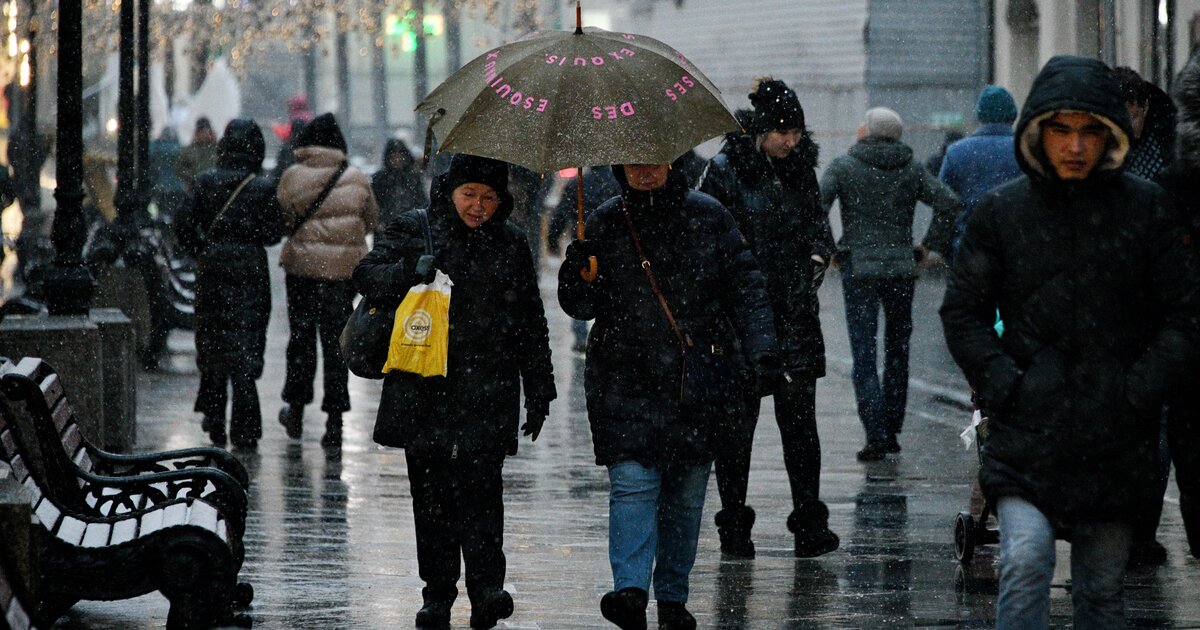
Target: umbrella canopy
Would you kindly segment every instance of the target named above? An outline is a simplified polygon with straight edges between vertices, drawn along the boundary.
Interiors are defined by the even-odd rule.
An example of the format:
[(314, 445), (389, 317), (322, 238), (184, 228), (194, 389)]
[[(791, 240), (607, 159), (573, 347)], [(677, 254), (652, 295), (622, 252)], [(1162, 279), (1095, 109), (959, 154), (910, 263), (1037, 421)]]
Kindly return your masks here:
[(716, 87), (678, 51), (651, 37), (581, 27), (574, 32), (558, 31), (534, 34), (522, 40), (498, 47), (476, 58), (442, 83), (416, 109), (429, 118), (443, 150), (479, 155), (509, 162), (540, 172), (578, 166), (631, 163), (668, 164), (698, 143), (740, 128)]

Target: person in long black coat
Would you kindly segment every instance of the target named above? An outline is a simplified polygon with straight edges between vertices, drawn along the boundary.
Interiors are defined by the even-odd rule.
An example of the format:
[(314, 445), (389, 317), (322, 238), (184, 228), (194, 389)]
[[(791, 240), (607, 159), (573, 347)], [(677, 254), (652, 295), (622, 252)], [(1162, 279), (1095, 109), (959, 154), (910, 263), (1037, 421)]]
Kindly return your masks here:
[(458, 592), (460, 553), (466, 564), (466, 587), (472, 604), (471, 627), (489, 628), (512, 613), (512, 598), (504, 589), (502, 465), (506, 456), (516, 454), (520, 393), (524, 391), (526, 413), (525, 435), (536, 439), (555, 394), (547, 325), (527, 241), (519, 229), (507, 222), (514, 205), (507, 188), (508, 168), (503, 162), (461, 154), (453, 157), (448, 173), (434, 179), (428, 218), (436, 255), (426, 260), (423, 222), (416, 211), (403, 214), (392, 222), (354, 272), (352, 281), (368, 302), (379, 308), (396, 309), (412, 286), (432, 279), (433, 267), (447, 274), (453, 283), (451, 296), (448, 371), (445, 377), (425, 377), (394, 371), (385, 376), (374, 438), (380, 445), (405, 448), (413, 501), (419, 572), (424, 583), (424, 605), (416, 617), (418, 628), (449, 628), (450, 610)]
[(383, 161), (380, 169), (371, 176), (371, 187), (379, 207), (379, 216), (376, 234), (381, 233), (391, 221), (401, 214), (414, 209), (428, 207), (429, 199), (421, 180), (420, 172), (408, 147), (404, 141), (398, 138), (387, 140), (382, 157)]
[(179, 237), (182, 245), (198, 258), (195, 305), (197, 362), (202, 378), (194, 410), (204, 415), (203, 427), (215, 445), (226, 444), (225, 412), (230, 384), (233, 392), (230, 432), (234, 446), (253, 448), (261, 434), (261, 410), (255, 381), (262, 375), (271, 296), (265, 247), (279, 242), (281, 220), (272, 180), (260, 173), (266, 148), (260, 128), (250, 119), (236, 119), (229, 122), (219, 145), (217, 166), (196, 176), (192, 197), (181, 213)]
[[(1050, 60), (1035, 79), (1016, 129), (1017, 160), (1026, 175), (985, 194), (969, 220), (948, 283), (941, 312), (948, 348), (965, 374), (989, 423), (981, 436), (980, 486), (999, 516), (1001, 552), (997, 628), (1045, 627), (1049, 621), (1049, 596), (1057, 537), (1070, 533), (1075, 627), (1124, 627), (1122, 582), (1135, 522), (1154, 506), (1157, 491), (1159, 418), (1164, 400), (1184, 379), (1200, 353), (1200, 269), (1168, 197), (1160, 187), (1122, 171), (1132, 129), (1109, 67), (1094, 59), (1061, 56)], [(1005, 327), (1002, 338), (993, 330), (997, 309)]]
[[(819, 498), (821, 455), (815, 408), (816, 381), (825, 374), (824, 343), (820, 325), (817, 289), (835, 250), (827, 216), (821, 204), (816, 174), (818, 148), (805, 127), (804, 114), (796, 94), (781, 81), (764, 78), (750, 96), (755, 110), (740, 110), (737, 115), (745, 131), (728, 135), (723, 150), (711, 161), (699, 187), (723, 203), (734, 216), (766, 278), (778, 337), (783, 374), (772, 390), (794, 508), (786, 521), (794, 537), (794, 554), (799, 557), (814, 557), (837, 549), (840, 539), (828, 528), (828, 509)], [(753, 558), (755, 551), (750, 535), (756, 514), (746, 502), (753, 436), (760, 409), (759, 397), (748, 391), (747, 413), (740, 423), (744, 430), (732, 435), (714, 463), (723, 508), (715, 516), (723, 553)]]
[[(763, 383), (778, 375), (777, 347), (765, 280), (731, 214), (712, 197), (688, 190), (682, 172), (665, 164), (613, 166), (622, 194), (597, 208), (586, 220), (586, 240), (571, 242), (559, 273), (559, 300), (565, 312), (576, 319), (596, 320), (589, 335), (585, 371), (586, 400), (597, 464), (608, 467), (610, 482), (609, 552), (615, 589), (603, 597), (600, 608), (605, 617), (621, 628), (644, 628), (652, 573), (660, 628), (695, 628), (695, 620), (686, 609), (689, 573), (694, 563), (706, 486), (713, 456), (730, 435), (729, 422), (744, 415), (743, 365), (754, 365)], [(579, 274), (591, 256), (597, 257), (599, 274), (591, 283)], [(656, 296), (646, 271), (651, 271), (667, 306)]]

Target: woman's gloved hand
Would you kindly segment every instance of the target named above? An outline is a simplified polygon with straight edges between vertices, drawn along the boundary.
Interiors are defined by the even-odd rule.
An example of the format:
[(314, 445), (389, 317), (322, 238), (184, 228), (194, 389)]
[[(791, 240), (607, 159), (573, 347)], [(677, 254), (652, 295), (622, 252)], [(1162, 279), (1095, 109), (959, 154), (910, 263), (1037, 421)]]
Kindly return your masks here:
[(532, 442), (536, 442), (541, 430), (548, 415), (548, 411), (549, 403), (539, 403), (533, 404), (528, 404), (526, 412), (526, 420), (522, 427), (523, 435), (530, 437)]
[(414, 276), (419, 284), (428, 284), (434, 281), (436, 269), (436, 255), (424, 254), (418, 258), (414, 272)]

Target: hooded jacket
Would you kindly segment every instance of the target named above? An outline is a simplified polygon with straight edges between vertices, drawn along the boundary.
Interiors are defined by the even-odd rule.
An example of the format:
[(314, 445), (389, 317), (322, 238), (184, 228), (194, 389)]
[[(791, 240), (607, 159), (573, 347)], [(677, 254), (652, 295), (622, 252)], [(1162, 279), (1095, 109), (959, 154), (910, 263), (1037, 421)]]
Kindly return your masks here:
[[(1098, 61), (1077, 57), (1054, 57), (1036, 77), (1016, 129), (1016, 157), (1025, 175), (984, 195), (968, 223), (949, 280), (941, 312), (947, 345), (975, 391), (978, 403), (990, 419), (981, 444), (980, 484), (990, 500), (1017, 495), (1033, 503), (1061, 527), (1080, 521), (1132, 520), (1153, 504), (1156, 487), (1159, 414), (1165, 395), (1200, 353), (1200, 286), (1195, 262), (1162, 189), (1122, 171), (1131, 126), (1108, 67)], [(1104, 123), (1112, 135), (1102, 160), (1086, 180), (1059, 180), (1041, 148), (1041, 123), (1063, 111), (1090, 113)], [(992, 330), (997, 309), (1005, 325), (1002, 339)]]
[[(384, 227), (402, 213), (429, 205), (429, 199), (422, 185), (421, 177), (406, 144), (401, 139), (393, 138), (386, 143), (382, 158), (382, 167), (371, 177), (371, 185), (379, 210), (379, 224)], [(404, 163), (397, 169), (390, 164), (393, 154), (405, 157)]]
[[(545, 315), (529, 248), (522, 232), (508, 221), (514, 205), (508, 190), (500, 190), (501, 204), (492, 218), (477, 229), (469, 229), (459, 217), (446, 187), (446, 174), (434, 180), (428, 214), (436, 255), (436, 268), (447, 274), (452, 282), (448, 368), (447, 377), (424, 377), (396, 371), (385, 376), (375, 435), (376, 442), (425, 454), (453, 456), (516, 454), (520, 398), (523, 389), (526, 407), (544, 414), (556, 396)], [(389, 224), (369, 254), (358, 263), (353, 276), (354, 284), (371, 305), (394, 310), (418, 279), (414, 276), (417, 259), (425, 253), (424, 229), (417, 212), (406, 212)]]
[(327, 146), (306, 146), (295, 149), (297, 163), (286, 170), (280, 180), (277, 195), (283, 213), (284, 231), (290, 235), (280, 255), (280, 264), (289, 275), (318, 280), (349, 279), (356, 265), (367, 252), (366, 235), (373, 230), (378, 217), (378, 208), (367, 176), (355, 166), (347, 167), (326, 199), (307, 221), (299, 223), (337, 169), (347, 158), (343, 151)]
[[(747, 241), (766, 278), (783, 367), (815, 378), (825, 374), (825, 355), (814, 276), (815, 268), (811, 256), (818, 255), (828, 264), (833, 254), (833, 241), (826, 212), (822, 209), (816, 175), (818, 147), (806, 131), (798, 147), (785, 159), (770, 159), (758, 148), (754, 134), (729, 133), (724, 148), (712, 160), (700, 184), (700, 190), (713, 196), (729, 210)], [(754, 112), (741, 109), (736, 115), (744, 127), (751, 128)]]
[(913, 252), (913, 221), (916, 204), (920, 201), (933, 207), (933, 220), (923, 241), (925, 246), (948, 258), (954, 219), (962, 208), (959, 199), (947, 186), (914, 161), (911, 148), (897, 140), (869, 137), (854, 145), (847, 154), (832, 161), (820, 180), (821, 202), (825, 212), (829, 212), (835, 199), (840, 201), (843, 234), (838, 243), (839, 257), (843, 264), (843, 272), (857, 278), (913, 277), (917, 274)]
[[(764, 279), (732, 216), (713, 197), (688, 190), (680, 169), (671, 169), (666, 185), (653, 191), (637, 191), (627, 184), (622, 166), (613, 167), (622, 195), (604, 203), (587, 217), (586, 241), (598, 255), (599, 277), (593, 282), (584, 281), (575, 267), (565, 262), (559, 273), (559, 303), (567, 314), (577, 319), (596, 319), (589, 335), (584, 379), (589, 419), (597, 463), (605, 466), (630, 459), (646, 465), (705, 463), (719, 450), (725, 423), (744, 416), (743, 361), (733, 354), (739, 349), (748, 357), (775, 355), (778, 349)], [(678, 341), (644, 271), (625, 217), (626, 207), (648, 262), (682, 332), (692, 340), (687, 367)], [(709, 397), (701, 405), (683, 403), (684, 378), (702, 379), (708, 385), (699, 392)]]
[[(196, 177), (193, 194), (182, 210), (177, 231), (182, 246), (196, 256), (198, 263), (195, 304), (197, 364), (202, 371), (220, 373), (243, 371), (256, 377), (262, 374), (266, 332), (271, 304), (269, 275), (265, 247), (279, 242), (280, 211), (275, 201), (273, 182), (260, 173), (265, 150), (261, 130), (250, 120), (239, 119), (231, 122), (219, 144), (218, 166)], [(225, 209), (235, 191), (248, 176), (252, 178)]]

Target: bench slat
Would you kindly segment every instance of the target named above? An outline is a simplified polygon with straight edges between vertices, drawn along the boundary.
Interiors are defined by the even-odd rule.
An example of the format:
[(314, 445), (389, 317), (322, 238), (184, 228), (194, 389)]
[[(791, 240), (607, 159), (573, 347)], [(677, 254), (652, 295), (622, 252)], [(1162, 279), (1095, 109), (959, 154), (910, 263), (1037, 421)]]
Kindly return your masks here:
[(163, 516), (162, 527), (165, 528), (187, 524), (188, 508), (187, 503), (179, 502), (168, 505), (163, 512)]
[(65, 396), (58, 400), (57, 404), (50, 408), (52, 417), (56, 428), (60, 433), (67, 427), (75, 425), (73, 411), (69, 401)]
[(55, 535), (58, 539), (68, 544), (75, 546), (79, 546), (86, 531), (86, 523), (70, 515), (62, 517), (62, 521)]
[(163, 510), (160, 509), (149, 512), (143, 515), (140, 520), (140, 526), (139, 537), (143, 537), (151, 534), (162, 528), (163, 518)]
[(114, 524), (110, 545), (117, 545), (132, 541), (137, 537), (137, 520), (133, 518), (127, 518)]
[(55, 405), (63, 395), (63, 387), (58, 374), (52, 372), (42, 379), (38, 384), (43, 393), (46, 404), (48, 408), (53, 409)]
[(194, 525), (205, 529), (209, 531), (216, 532), (219, 518), (219, 513), (216, 508), (204, 501), (194, 501), (189, 510), (187, 520), (187, 524)]
[(103, 547), (108, 545), (112, 533), (113, 527), (111, 523), (88, 523), (80, 544), (85, 547)]

